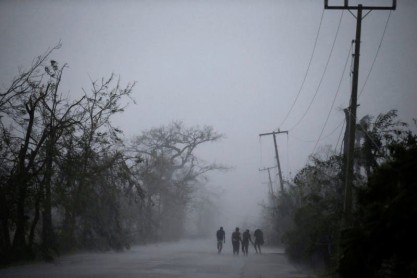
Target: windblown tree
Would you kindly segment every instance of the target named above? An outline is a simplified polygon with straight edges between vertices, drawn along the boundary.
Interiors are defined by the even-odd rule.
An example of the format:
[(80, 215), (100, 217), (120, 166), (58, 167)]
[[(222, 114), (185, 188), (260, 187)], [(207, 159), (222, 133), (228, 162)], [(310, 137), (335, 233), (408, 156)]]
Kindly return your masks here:
[(281, 199), (278, 209), (279, 213), (287, 213), (293, 217), (293, 225), (286, 233), (284, 237), (288, 252), (291, 257), (307, 262), (312, 262), (312, 260), (320, 260), (320, 263), (328, 262), (334, 254), (336, 240), (339, 228), (339, 220), (342, 213), (343, 203), (343, 185), (341, 177), (341, 168), (342, 162), (341, 157), (327, 150), (322, 156), (317, 155), (310, 157), (310, 163), (299, 172), (295, 177), (293, 183)]
[[(409, 170), (416, 166), (407, 153), (405, 164), (398, 168), (388, 169), (392, 172), (388, 176), (383, 174), (387, 166), (399, 159), (399, 154), (403, 155), (415, 147), (415, 137), (407, 128), (406, 124), (397, 120), (397, 112), (393, 110), (374, 118), (370, 116), (364, 117), (357, 126), (358, 134), (355, 146), (354, 197), (354, 212), (355, 218), (351, 227), (346, 227), (341, 231), (342, 222), (344, 194), (343, 175), (343, 157), (335, 154), (320, 157), (316, 155), (312, 157), (309, 164), (298, 173), (294, 179), (293, 183), (280, 198), (278, 210), (283, 212), (288, 211), (293, 215), (293, 224), (284, 237), (288, 253), (294, 258), (306, 262), (326, 262), (328, 266), (340, 264), (339, 272), (348, 277), (388, 277), (379, 275), (385, 275), (392, 269), (401, 268), (396, 256), (390, 257), (377, 247), (385, 244), (382, 236), (375, 240), (371, 240), (371, 234), (386, 235), (388, 240), (393, 240), (399, 233), (403, 233), (402, 222), (398, 229), (391, 229), (395, 217), (403, 218), (399, 215), (404, 208), (398, 209), (389, 209), (393, 204), (398, 205), (396, 199), (400, 200), (406, 191), (395, 181), (400, 181), (404, 175), (409, 175)], [(376, 268), (388, 268), (387, 272), (377, 273)], [(365, 242), (373, 242), (366, 251), (361, 247), (367, 246)], [(400, 262), (410, 262), (408, 257), (401, 257)], [(404, 184), (410, 190), (407, 194), (413, 197), (412, 188)], [(414, 207), (410, 205), (410, 211), (414, 211)], [(387, 181), (383, 182), (381, 177), (385, 177)], [(376, 231), (374, 225), (379, 225)], [(369, 265), (372, 270), (366, 270)], [(390, 246), (395, 250), (391, 241)], [(375, 261), (371, 258), (380, 258)], [(384, 214), (385, 210), (389, 215)]]
[[(6, 91), (0, 94), (0, 111), (2, 134), (2, 166), (3, 179), (1, 193), (3, 202), (1, 217), (3, 250), (8, 253), (11, 259), (27, 258), (32, 253), (35, 231), (41, 212), (42, 218), (42, 249), (47, 251), (54, 243), (51, 222), (51, 187), (52, 165), (55, 145), (66, 129), (73, 127), (75, 123), (72, 118), (77, 102), (70, 104), (62, 99), (58, 91), (65, 65), (60, 68), (55, 60), (46, 61), (49, 55), (61, 45), (57, 45), (35, 60), (31, 67), (26, 71), (20, 72)], [(12, 239), (10, 232), (14, 234)]]
[(186, 128), (181, 122), (174, 122), (168, 125), (146, 131), (140, 136), (136, 137), (133, 142), (132, 149), (144, 159), (143, 165), (140, 169), (140, 175), (142, 179), (142, 183), (147, 195), (147, 208), (145, 208), (148, 217), (149, 229), (154, 239), (173, 240), (179, 238), (183, 233), (187, 207), (190, 203), (195, 187), (205, 179), (204, 174), (210, 171), (226, 169), (219, 165), (202, 161), (195, 155), (195, 151), (201, 144), (218, 141), (222, 136), (214, 131), (210, 126)]
[(402, 140), (396, 140), (387, 146), (390, 156), (382, 164), (375, 168), (369, 179), (367, 186), (358, 190), (358, 201), (354, 225), (345, 231), (341, 241), (341, 253), (338, 270), (341, 277), (417, 277), (417, 263), (415, 252), (417, 246), (415, 237), (417, 230), (413, 224), (417, 216), (417, 180), (416, 176), (417, 162), (417, 136), (409, 131), (401, 133)]
[(138, 182), (130, 172), (130, 163), (126, 157), (120, 130), (112, 126), (110, 120), (113, 114), (123, 112), (122, 100), (130, 96), (134, 83), (122, 88), (113, 76), (100, 82), (93, 82), (92, 91), (74, 101), (62, 97), (60, 86), (65, 67), (50, 58), (52, 52), (61, 46), (58, 45), (36, 59), (28, 70), (20, 72), (13, 80), (9, 88), (0, 92), (0, 116), (1, 120), (0, 141), (0, 253), (3, 263), (41, 256), (46, 259), (51, 259), (63, 245), (79, 248), (91, 247), (100, 245), (110, 248), (122, 248), (126, 246), (122, 211), (120, 203), (124, 197), (134, 194), (144, 197)]
[(364, 169), (365, 178), (370, 176), (372, 173), (378, 166), (391, 157), (391, 151), (389, 147), (390, 146), (404, 140), (405, 136), (407, 136), (407, 124), (401, 121), (397, 120), (397, 110), (391, 110), (386, 113), (381, 113), (375, 118), (369, 115), (364, 116), (357, 125), (356, 142), (356, 163), (355, 165), (357, 173), (361, 173), (361, 168)]
[(124, 153), (124, 145), (121, 136), (122, 132), (111, 124), (111, 117), (117, 113), (122, 112), (121, 100), (130, 96), (134, 84), (128, 84), (125, 88), (121, 88), (119, 81), (115, 81), (113, 74), (110, 78), (92, 82), (91, 92), (86, 92), (80, 105), (81, 109), (81, 116), (78, 127), (66, 137), (66, 155), (62, 157), (63, 173), (59, 186), (61, 209), (63, 213), (63, 223), (61, 232), (65, 242), (73, 246), (82, 246), (90, 248), (105, 248), (109, 247), (122, 248), (126, 245), (123, 241), (121, 227), (119, 194), (128, 189), (133, 190), (138, 194), (142, 193), (136, 181), (131, 178), (130, 171)]
[(43, 133), (46, 137), (45, 142), (40, 151), (40, 155), (42, 163), (37, 179), (39, 186), (35, 199), (35, 220), (32, 224), (29, 236), (29, 247), (33, 244), (37, 222), (36, 221), (39, 217), (39, 210), (40, 208), (42, 221), (41, 246), (42, 256), (47, 259), (51, 258), (50, 251), (57, 252), (58, 247), (52, 221), (52, 193), (56, 179), (57, 168), (56, 163), (60, 153), (63, 151), (62, 137), (77, 126), (81, 117), (80, 104), (84, 98), (71, 102), (67, 99), (63, 99), (59, 92), (59, 87), (65, 66), (59, 67), (57, 61), (51, 60), (49, 66), (45, 66), (45, 71), (49, 79), (46, 88), (46, 92), (51, 91), (42, 100), (40, 110), (39, 120)]

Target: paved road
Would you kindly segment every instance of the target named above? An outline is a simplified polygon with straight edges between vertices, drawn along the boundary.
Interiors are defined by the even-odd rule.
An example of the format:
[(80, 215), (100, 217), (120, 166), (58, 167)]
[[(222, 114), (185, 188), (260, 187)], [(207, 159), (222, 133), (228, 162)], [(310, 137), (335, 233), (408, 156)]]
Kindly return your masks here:
[(230, 244), (225, 245), (222, 254), (217, 254), (214, 240), (185, 240), (177, 243), (163, 244), (156, 244), (145, 246), (138, 246), (124, 252), (90, 253), (62, 257), (53, 263), (41, 263), (0, 269), (0, 277), (50, 277), (54, 278), (77, 277), (105, 277), (128, 278), (132, 277), (167, 278), (182, 277), (191, 278), (218, 278), (222, 277), (233, 278), (267, 278), (271, 277), (296, 278), (314, 277), (303, 272), (300, 268), (289, 263), (281, 249), (264, 248), (262, 256), (255, 254), (254, 249), (249, 250), (249, 256), (233, 256)]

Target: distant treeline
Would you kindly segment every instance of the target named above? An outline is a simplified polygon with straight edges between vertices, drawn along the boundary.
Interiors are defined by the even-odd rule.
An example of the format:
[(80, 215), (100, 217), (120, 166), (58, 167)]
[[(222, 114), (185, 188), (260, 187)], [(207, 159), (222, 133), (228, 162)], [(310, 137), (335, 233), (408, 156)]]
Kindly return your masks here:
[(295, 260), (310, 264), (331, 277), (386, 277), (417, 277), (417, 258), (415, 254), (417, 246), (417, 229), (414, 223), (417, 217), (417, 137), (404, 122), (397, 120), (397, 111), (393, 110), (374, 118), (368, 115), (358, 122), (356, 128), (355, 155), (354, 159), (353, 214), (351, 218), (344, 214), (344, 201), (345, 197), (344, 174), (346, 156), (342, 150), (340, 154), (328, 147), (311, 156), (308, 164), (296, 174), (293, 180), (286, 182), (284, 193), (271, 196), (272, 210), (266, 210), (265, 214), (271, 225), (267, 226), (274, 235), (276, 242), (284, 243), (288, 254)]
[[(50, 260), (62, 253), (85, 249), (103, 250), (128, 248), (130, 244), (164, 240), (174, 240), (182, 236), (188, 208), (192, 202), (195, 213), (205, 214), (199, 218), (209, 222), (215, 213), (209, 194), (203, 190), (205, 172), (226, 169), (219, 165), (202, 162), (195, 155), (196, 148), (203, 143), (220, 140), (222, 136), (208, 126), (187, 128), (180, 122), (174, 122), (162, 127), (150, 129), (128, 141), (123, 137), (123, 133), (111, 123), (112, 116), (123, 112), (124, 107), (131, 98), (134, 82), (123, 87), (114, 75), (92, 82), (90, 90), (85, 90), (80, 98), (74, 100), (64, 97), (67, 93), (61, 91), (60, 87), (66, 67), (51, 59), (51, 54), (61, 46), (57, 45), (36, 59), (29, 68), (18, 73), (7, 89), (0, 92), (0, 265), (24, 260), (37, 259)], [(197, 190), (204, 195), (194, 200)], [(202, 228), (204, 223), (197, 223), (197, 228)], [(138, 117), (148, 117), (139, 113)]]

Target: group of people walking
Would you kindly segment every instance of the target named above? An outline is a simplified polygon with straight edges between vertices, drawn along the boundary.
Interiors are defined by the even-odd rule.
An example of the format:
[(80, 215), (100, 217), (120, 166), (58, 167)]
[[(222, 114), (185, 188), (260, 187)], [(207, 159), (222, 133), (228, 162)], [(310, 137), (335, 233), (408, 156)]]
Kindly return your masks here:
[[(235, 230), (232, 234), (231, 238), (233, 249), (233, 255), (239, 255), (240, 245), (242, 245), (242, 250), (243, 254), (247, 256), (249, 247), (249, 241), (254, 246), (256, 253), (261, 254), (261, 246), (264, 242), (263, 237), (263, 232), (259, 229), (254, 230), (254, 241), (252, 241), (251, 235), (248, 229), (242, 234), (237, 226)], [(216, 232), (217, 242), (217, 248), (219, 255), (221, 252), (223, 247), (223, 243), (225, 243), (225, 232), (222, 227)]]

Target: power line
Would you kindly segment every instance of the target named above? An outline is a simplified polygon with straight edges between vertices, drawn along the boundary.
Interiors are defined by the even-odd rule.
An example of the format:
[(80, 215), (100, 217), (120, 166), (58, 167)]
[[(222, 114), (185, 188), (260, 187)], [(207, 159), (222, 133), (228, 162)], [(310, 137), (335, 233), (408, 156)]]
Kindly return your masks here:
[(360, 92), (359, 97), (361, 96), (365, 88), (372, 71), (376, 61), (378, 55), (381, 48), (382, 44), (387, 28), (392, 12), (392, 10), (390, 10), (384, 29), (379, 45), (375, 55), (369, 71), (367, 75), (364, 83)]
[[(335, 146), (335, 150), (337, 150), (337, 147), (339, 143), (341, 136), (343, 132), (343, 128), (345, 123), (344, 119), (342, 122), (343, 124), (338, 138), (337, 142)], [(343, 145), (342, 143), (341, 146)], [(341, 154), (341, 151), (340, 152)]]
[(330, 115), (333, 110), (334, 105), (338, 95), (339, 95), (340, 89), (346, 70), (348, 63), (352, 50), (352, 44), (350, 48), (351, 49), (349, 49), (345, 64), (343, 68), (343, 71), (340, 79), (338, 84), (337, 91), (334, 97), (329, 111), (326, 118), (325, 122), (318, 138), (315, 145), (312, 153), (314, 153), (320, 140), (329, 119)]
[(321, 28), (325, 10), (322, 11), (322, 12), (320, 21), (316, 36), (314, 45), (306, 71), (302, 82), (298, 92), (290, 109), (279, 126), (281, 127), (285, 122), (292, 111), (298, 99), (303, 88), (310, 69), (315, 52)]
[[(392, 13), (391, 9), (387, 18), (378, 48), (375, 55), (369, 71), (365, 79), (365, 81), (361, 89), (359, 96), (361, 96), (366, 86), (373, 69), (383, 42), (384, 36), (385, 36), (388, 25)], [(379, 149), (378, 145), (376, 143), (371, 137), (367, 131), (363, 129), (363, 128), (359, 123), (358, 125), (359, 127), (369, 139), (371, 142), (376, 148), (379, 153)], [(351, 112), (348, 109), (348, 113), (352, 116)], [(356, 117), (355, 119), (355, 123), (357, 121)], [(339, 143), (340, 138), (339, 137), (338, 141)], [(336, 148), (338, 144), (338, 143), (337, 143)]]
[[(349, 76), (350, 82), (349, 81), (350, 87), (350, 91), (352, 91), (352, 82), (353, 64), (353, 56), (355, 55), (352, 55), (351, 63), (350, 68), (350, 72)], [(340, 141), (342, 133), (343, 133), (343, 126), (344, 128), (346, 123), (347, 124), (347, 122), (345, 122), (345, 119), (342, 120), (343, 123), (342, 128), (340, 132), (338, 140), (336, 145), (335, 150), (337, 150), (337, 147)], [(342, 153), (344, 140), (341, 140), (340, 150), (339, 155)], [(353, 48), (354, 40), (352, 40), (351, 44), (351, 48)]]
[(262, 167), (263, 161), (263, 157), (262, 152), (263, 150), (262, 145), (262, 141), (261, 137), (259, 137), (258, 141), (259, 139), (260, 153), (260, 167)]
[[(322, 136), (321, 140), (324, 140), (333, 135), (339, 128), (340, 127), (344, 120), (342, 120), (334, 129), (323, 137)], [(292, 136), (292, 137), (299, 141), (305, 142), (308, 143), (316, 142), (316, 139), (306, 140), (300, 138), (293, 135)]]
[(360, 4), (357, 6), (349, 6), (349, 1), (345, 0), (344, 6), (328, 6), (328, 0), (325, 0), (325, 9), (357, 10), (356, 25), (354, 67), (354, 73), (352, 83), (352, 88), (351, 99), (349, 109), (350, 117), (349, 115), (348, 133), (347, 152), (345, 168), (345, 196), (343, 212), (344, 219), (343, 223), (347, 226), (351, 225), (352, 221), (353, 200), (354, 158), (355, 129), (357, 109), (358, 86), (359, 68), (360, 53), (361, 31), (362, 27), (363, 11), (376, 10), (396, 10), (396, 0), (393, 0), (391, 6), (364, 6)]
[(307, 114), (311, 107), (317, 95), (320, 88), (325, 75), (327, 71), (328, 66), (333, 52), (335, 44), (337, 39), (341, 24), (344, 12), (345, 11), (342, 11), (337, 29), (333, 42), (330, 53), (325, 66), (324, 70), (317, 88), (313, 97), (309, 105), (303, 115), (299, 120), (293, 127), (289, 129), (291, 131), (295, 129), (301, 122)]

